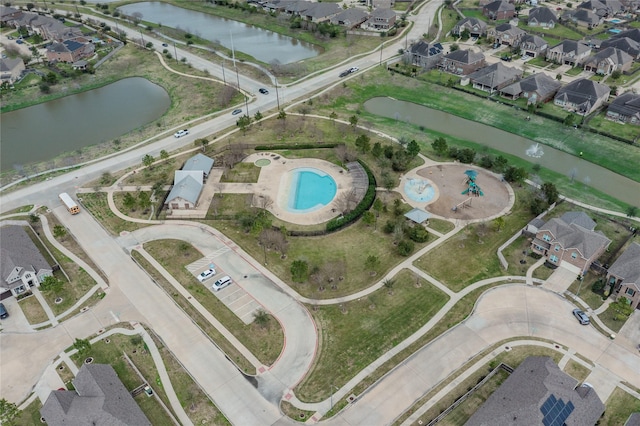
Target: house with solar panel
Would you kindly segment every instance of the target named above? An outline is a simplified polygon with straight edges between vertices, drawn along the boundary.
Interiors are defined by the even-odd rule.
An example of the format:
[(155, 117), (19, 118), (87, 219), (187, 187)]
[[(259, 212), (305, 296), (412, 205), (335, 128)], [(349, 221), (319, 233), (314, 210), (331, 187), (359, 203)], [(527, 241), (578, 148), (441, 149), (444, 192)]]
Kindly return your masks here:
[(634, 242), (627, 248), (609, 268), (607, 272), (607, 282), (611, 287), (617, 300), (625, 299), (633, 309), (640, 309), (640, 244)]
[(91, 57), (94, 53), (96, 47), (91, 43), (84, 43), (74, 40), (63, 40), (65, 41), (53, 43), (47, 47), (46, 55), (48, 62), (58, 62), (73, 63), (85, 58)]
[(411, 63), (418, 66), (428, 69), (435, 68), (442, 58), (444, 47), (439, 43), (429, 43), (425, 41), (419, 41), (419, 42), (412, 44), (408, 53), (411, 57)]
[(174, 178), (174, 184), (164, 203), (167, 208), (173, 210), (194, 209), (198, 204), (198, 200), (203, 189), (205, 181), (212, 169), (214, 162), (212, 158), (208, 157), (201, 153), (199, 153), (188, 159), (181, 170), (175, 171)]
[(525, 359), (522, 363), (467, 421), (466, 426), (530, 426), (534, 425), (555, 426), (594, 426), (603, 414), (605, 406), (591, 386), (586, 384), (579, 385), (577, 380), (562, 371), (550, 357), (532, 357)]

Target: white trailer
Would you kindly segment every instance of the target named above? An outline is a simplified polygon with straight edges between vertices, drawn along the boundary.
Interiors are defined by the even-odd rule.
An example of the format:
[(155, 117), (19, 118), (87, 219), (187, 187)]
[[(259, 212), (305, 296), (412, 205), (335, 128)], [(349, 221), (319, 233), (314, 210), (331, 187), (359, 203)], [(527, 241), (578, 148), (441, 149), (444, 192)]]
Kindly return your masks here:
[(74, 215), (79, 213), (80, 212), (80, 208), (76, 202), (66, 193), (62, 193), (58, 195), (60, 199), (66, 207), (69, 212)]

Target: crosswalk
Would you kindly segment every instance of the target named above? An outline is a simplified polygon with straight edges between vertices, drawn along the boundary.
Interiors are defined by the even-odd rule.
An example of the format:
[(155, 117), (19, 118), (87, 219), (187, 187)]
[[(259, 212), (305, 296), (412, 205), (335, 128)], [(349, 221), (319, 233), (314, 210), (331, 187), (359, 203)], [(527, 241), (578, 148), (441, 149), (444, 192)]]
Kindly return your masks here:
[(194, 274), (198, 271), (208, 266), (213, 263), (215, 264), (214, 259), (231, 250), (226, 246), (219, 249), (188, 265), (186, 267), (188, 271)]

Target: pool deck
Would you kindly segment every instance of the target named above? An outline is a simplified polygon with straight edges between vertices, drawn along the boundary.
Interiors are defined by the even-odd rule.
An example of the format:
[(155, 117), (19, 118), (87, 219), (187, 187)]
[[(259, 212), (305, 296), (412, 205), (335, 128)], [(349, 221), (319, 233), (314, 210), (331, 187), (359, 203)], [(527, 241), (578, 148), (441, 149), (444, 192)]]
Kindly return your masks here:
[(301, 225), (311, 225), (325, 222), (340, 214), (335, 210), (334, 201), (316, 211), (301, 213), (294, 213), (287, 210), (287, 205), (290, 188), (291, 171), (298, 168), (315, 168), (328, 174), (335, 180), (337, 191), (334, 200), (338, 199), (344, 193), (350, 190), (353, 184), (353, 179), (347, 170), (323, 160), (310, 158), (298, 159), (286, 158), (280, 155), (267, 152), (250, 154), (243, 162), (253, 163), (261, 159), (269, 159), (271, 163), (261, 168), (257, 183), (215, 183), (217, 192), (228, 193), (249, 193), (268, 198), (274, 202), (266, 209), (283, 221)]

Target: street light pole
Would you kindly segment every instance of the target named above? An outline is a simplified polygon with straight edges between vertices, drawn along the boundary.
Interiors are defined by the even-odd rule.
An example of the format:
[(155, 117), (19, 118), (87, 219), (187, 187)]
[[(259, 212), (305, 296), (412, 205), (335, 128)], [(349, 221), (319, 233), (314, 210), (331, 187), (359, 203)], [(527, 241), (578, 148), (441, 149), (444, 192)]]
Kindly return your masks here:
[(176, 44), (174, 40), (173, 44), (174, 48), (174, 52), (176, 63), (178, 62), (178, 58)]
[(277, 105), (278, 111), (280, 111), (279, 94), (278, 91), (278, 82), (277, 77), (274, 76), (275, 80), (275, 87), (276, 91)]

